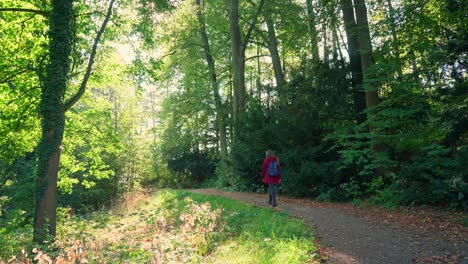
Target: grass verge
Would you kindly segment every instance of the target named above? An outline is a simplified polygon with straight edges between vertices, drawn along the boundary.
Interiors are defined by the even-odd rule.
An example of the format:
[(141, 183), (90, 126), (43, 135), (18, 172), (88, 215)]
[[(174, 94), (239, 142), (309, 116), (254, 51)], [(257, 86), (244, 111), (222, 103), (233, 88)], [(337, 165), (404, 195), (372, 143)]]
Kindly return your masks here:
[(141, 195), (116, 208), (92, 214), (86, 217), (74, 216), (63, 217), (58, 229), (57, 242), (42, 249), (27, 248), (9, 260), (2, 262), (17, 263), (26, 263), (35, 258), (37, 263), (47, 263), (52, 260), (62, 263), (231, 263), (319, 263), (314, 243), (313, 230), (302, 222), (283, 213), (269, 209), (260, 208), (221, 197), (171, 190), (163, 190), (150, 195)]

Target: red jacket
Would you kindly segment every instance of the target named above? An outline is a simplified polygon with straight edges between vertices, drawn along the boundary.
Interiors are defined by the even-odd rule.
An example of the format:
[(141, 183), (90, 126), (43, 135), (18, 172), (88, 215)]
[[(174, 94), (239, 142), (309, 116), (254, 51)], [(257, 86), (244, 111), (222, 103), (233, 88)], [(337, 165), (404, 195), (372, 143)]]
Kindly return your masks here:
[(280, 175), (276, 176), (277, 177), (272, 177), (267, 174), (267, 169), (269, 165), (270, 161), (276, 160), (278, 163), (279, 166), (279, 161), (277, 157), (273, 156), (272, 157), (268, 157), (264, 159), (262, 167), (262, 181), (265, 183), (277, 184), (281, 183), (281, 168), (280, 171)]

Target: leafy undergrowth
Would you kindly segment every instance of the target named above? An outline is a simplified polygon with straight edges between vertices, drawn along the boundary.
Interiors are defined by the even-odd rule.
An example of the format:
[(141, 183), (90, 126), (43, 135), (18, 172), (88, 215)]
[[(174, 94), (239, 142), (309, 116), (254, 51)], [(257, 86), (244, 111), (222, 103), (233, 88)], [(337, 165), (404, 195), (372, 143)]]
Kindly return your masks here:
[(93, 214), (87, 217), (69, 216), (59, 226), (57, 242), (41, 250), (37, 248), (24, 250), (5, 262), (8, 263), (318, 263), (318, 256), (314, 248), (312, 230), (300, 221), (277, 211), (255, 207), (224, 198), (173, 190), (164, 190), (151, 195), (140, 195), (128, 201), (119, 208)]

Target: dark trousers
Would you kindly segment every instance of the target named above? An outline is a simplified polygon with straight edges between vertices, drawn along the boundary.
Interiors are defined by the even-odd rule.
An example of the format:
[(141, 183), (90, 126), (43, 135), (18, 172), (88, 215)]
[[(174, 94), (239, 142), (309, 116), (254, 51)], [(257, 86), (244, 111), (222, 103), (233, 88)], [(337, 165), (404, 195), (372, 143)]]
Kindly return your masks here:
[(275, 206), (277, 205), (276, 199), (277, 195), (277, 186), (276, 184), (268, 183), (269, 202), (270, 205)]

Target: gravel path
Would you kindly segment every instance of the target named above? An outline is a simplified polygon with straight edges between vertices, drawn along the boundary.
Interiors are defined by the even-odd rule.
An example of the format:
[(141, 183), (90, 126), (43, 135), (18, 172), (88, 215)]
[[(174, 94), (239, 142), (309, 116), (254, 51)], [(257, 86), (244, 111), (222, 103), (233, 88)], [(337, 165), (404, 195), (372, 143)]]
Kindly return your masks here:
[[(306, 223), (312, 225), (316, 231), (316, 235), (327, 256), (327, 263), (350, 264), (384, 264), (425, 263), (457, 263), (468, 264), (468, 239), (465, 232), (452, 233), (445, 230), (426, 229), (409, 226), (395, 225), (386, 221), (376, 222), (357, 216), (348, 210), (343, 210), (338, 207), (331, 206), (324, 204), (305, 200), (280, 198), (278, 200), (279, 205), (277, 209), (302, 219)], [(208, 194), (225, 196), (229, 198), (251, 203), (258, 206), (267, 207), (266, 195), (247, 193), (228, 192), (211, 189), (199, 189), (190, 191)]]

